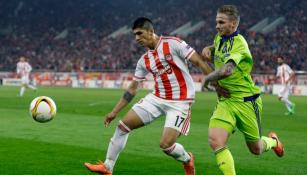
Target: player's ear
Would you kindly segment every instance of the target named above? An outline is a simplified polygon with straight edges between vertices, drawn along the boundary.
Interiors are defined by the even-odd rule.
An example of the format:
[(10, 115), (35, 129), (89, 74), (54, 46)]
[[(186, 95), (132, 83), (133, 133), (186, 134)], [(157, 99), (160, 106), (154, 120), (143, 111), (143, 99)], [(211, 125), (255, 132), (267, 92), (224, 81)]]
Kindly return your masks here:
[(149, 29), (148, 32), (150, 35), (154, 36), (154, 30), (153, 29)]

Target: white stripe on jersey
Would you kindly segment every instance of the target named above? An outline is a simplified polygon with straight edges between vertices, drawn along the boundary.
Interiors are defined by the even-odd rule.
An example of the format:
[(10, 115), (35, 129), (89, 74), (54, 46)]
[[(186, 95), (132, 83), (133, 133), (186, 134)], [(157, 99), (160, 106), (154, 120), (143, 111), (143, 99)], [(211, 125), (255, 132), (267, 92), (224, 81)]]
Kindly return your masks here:
[(183, 41), (178, 38), (174, 37), (160, 37), (160, 41), (155, 50), (150, 50), (143, 55), (138, 61), (135, 73), (135, 80), (139, 80), (146, 76), (149, 72), (153, 75), (155, 83), (153, 94), (161, 98), (171, 100), (193, 100), (195, 95), (195, 89), (193, 80), (189, 73), (187, 62), (191, 55), (196, 51), (192, 48)]
[(280, 79), (280, 81), (282, 84), (286, 84), (284, 83), (289, 79), (291, 74), (293, 71), (288, 65), (284, 63), (285, 64), (283, 64), (279, 66), (278, 67), (276, 77), (277, 75)]
[(21, 75), (21, 77), (29, 77), (29, 75), (32, 69), (31, 65), (27, 62), (18, 62), (17, 65), (17, 73)]

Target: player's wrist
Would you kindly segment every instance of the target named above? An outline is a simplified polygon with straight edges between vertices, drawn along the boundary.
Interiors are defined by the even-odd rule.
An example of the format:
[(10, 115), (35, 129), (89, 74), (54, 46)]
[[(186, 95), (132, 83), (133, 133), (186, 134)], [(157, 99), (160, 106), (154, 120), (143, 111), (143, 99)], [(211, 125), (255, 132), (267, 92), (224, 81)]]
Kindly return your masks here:
[(117, 115), (120, 111), (115, 109), (111, 111), (111, 114), (116, 117)]

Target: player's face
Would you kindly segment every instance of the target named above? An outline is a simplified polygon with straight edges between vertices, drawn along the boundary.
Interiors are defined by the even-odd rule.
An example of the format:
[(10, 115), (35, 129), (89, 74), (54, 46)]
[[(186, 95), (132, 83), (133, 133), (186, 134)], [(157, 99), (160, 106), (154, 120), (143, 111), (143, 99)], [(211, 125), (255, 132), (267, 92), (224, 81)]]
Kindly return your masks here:
[(20, 61), (23, 62), (25, 61), (25, 57), (20, 57)]
[(279, 57), (277, 59), (277, 63), (280, 65), (284, 64), (283, 63), (283, 59)]
[(229, 18), (226, 14), (222, 13), (217, 13), (216, 20), (216, 28), (220, 36), (224, 36), (229, 35), (235, 32), (236, 28), (236, 22), (234, 21), (229, 19)]
[(152, 31), (139, 28), (135, 29), (134, 28), (133, 33), (134, 33), (136, 42), (142, 46), (147, 47), (151, 47), (153, 35), (153, 32)]

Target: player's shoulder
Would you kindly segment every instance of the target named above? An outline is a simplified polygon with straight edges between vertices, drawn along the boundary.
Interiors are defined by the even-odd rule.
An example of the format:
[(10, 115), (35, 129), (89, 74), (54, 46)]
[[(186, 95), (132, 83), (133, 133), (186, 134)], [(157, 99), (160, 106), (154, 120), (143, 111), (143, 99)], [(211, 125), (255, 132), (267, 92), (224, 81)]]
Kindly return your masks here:
[(247, 44), (247, 42), (243, 35), (239, 34), (235, 36), (234, 39), (236, 44)]
[(245, 38), (240, 34), (239, 34), (234, 37), (234, 41), (233, 43), (234, 47), (239, 47), (243, 49), (243, 48), (248, 49), (248, 47), (249, 49), (248, 44)]
[(162, 36), (161, 39), (165, 41), (171, 42), (175, 42), (180, 43), (184, 42), (181, 38), (173, 36)]
[(145, 53), (141, 55), (138, 61), (138, 64), (140, 62), (144, 62), (144, 59), (148, 57), (148, 52), (150, 51), (146, 51)]

